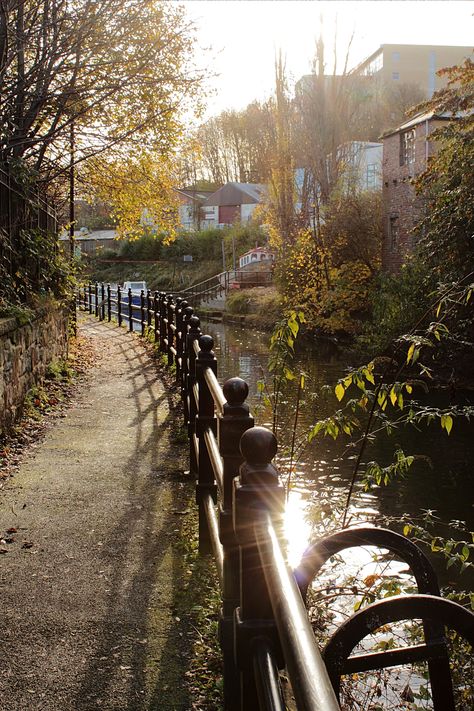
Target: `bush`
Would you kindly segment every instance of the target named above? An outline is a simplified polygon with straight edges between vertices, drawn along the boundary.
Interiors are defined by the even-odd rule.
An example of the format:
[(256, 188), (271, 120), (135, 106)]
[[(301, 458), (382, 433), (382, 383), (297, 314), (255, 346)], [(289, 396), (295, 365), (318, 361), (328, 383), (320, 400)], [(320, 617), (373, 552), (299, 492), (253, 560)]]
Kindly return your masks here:
[(370, 297), (372, 312), (371, 321), (365, 324), (363, 332), (356, 340), (356, 349), (371, 357), (387, 351), (398, 337), (412, 328), (427, 309), (429, 300), (428, 294), (430, 289), (425, 288), (428, 276), (421, 261), (415, 258), (402, 267), (400, 274), (394, 276), (380, 273), (373, 284)]

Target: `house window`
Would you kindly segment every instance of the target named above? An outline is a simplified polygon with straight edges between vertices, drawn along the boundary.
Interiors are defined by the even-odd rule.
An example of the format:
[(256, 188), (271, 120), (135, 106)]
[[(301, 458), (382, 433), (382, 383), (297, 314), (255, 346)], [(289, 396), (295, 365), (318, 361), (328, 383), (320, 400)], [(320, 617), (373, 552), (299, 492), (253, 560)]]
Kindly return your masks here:
[(394, 51), (392, 54), (392, 58), (394, 62), (396, 62), (400, 61), (400, 52), (398, 51)]
[(392, 80), (394, 80), (398, 81), (400, 79), (400, 75), (399, 72), (392, 72)]
[(411, 129), (400, 134), (400, 165), (409, 165), (415, 163), (415, 129)]
[(390, 247), (391, 251), (395, 251), (398, 249), (399, 235), (399, 231), (398, 216), (391, 216), (389, 219), (389, 235)]

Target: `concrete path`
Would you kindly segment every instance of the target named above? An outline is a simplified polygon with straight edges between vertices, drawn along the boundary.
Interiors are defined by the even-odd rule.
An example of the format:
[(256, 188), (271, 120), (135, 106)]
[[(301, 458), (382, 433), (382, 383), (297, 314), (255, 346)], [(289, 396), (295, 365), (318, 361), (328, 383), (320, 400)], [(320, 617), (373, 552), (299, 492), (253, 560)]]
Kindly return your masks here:
[(180, 456), (169, 443), (170, 403), (153, 363), (138, 339), (119, 328), (84, 317), (79, 327), (95, 341), (101, 356), (72, 408), (49, 431), (44, 442), (26, 458), (19, 471), (0, 493), (0, 539), (12, 528), (14, 541), (1, 546), (9, 551), (0, 556), (0, 711), (81, 711), (101, 709), (119, 711), (179, 711), (191, 708), (182, 685), (186, 668), (181, 625), (175, 608), (176, 598), (183, 585), (181, 558), (174, 548), (190, 491), (180, 472)]

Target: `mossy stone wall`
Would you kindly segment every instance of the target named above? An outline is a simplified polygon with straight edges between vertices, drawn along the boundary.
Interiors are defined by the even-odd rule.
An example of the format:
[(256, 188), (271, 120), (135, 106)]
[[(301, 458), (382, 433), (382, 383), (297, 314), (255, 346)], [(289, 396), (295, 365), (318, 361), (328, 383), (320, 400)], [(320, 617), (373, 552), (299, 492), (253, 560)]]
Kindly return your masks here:
[(48, 309), (44, 308), (37, 311), (33, 317), (25, 324), (21, 324), (14, 318), (0, 319), (0, 432), (3, 432), (13, 425), (20, 415), (25, 397), (30, 388), (40, 383), (45, 375), (47, 367), (54, 360), (64, 359), (67, 355), (68, 333), (68, 313), (64, 308)]

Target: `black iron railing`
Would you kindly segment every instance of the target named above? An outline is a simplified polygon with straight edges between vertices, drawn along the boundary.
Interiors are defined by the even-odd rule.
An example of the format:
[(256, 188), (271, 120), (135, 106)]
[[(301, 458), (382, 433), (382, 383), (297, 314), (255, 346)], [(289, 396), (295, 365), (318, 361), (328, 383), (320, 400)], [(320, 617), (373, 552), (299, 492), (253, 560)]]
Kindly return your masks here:
[[(286, 562), (280, 525), (285, 505), (284, 487), (272, 462), (278, 447), (273, 433), (255, 425), (246, 401), (249, 387), (241, 378), (232, 378), (219, 386), (212, 337), (200, 333), (200, 321), (186, 301), (161, 293), (121, 294), (121, 290), (95, 284), (83, 287), (78, 296), (79, 306), (102, 319), (116, 319), (119, 325), (153, 334), (160, 351), (167, 354), (168, 364), (174, 365), (184, 407), (184, 417), (188, 429), (190, 471), (196, 482), (196, 497), (199, 513), (199, 552), (213, 554), (223, 595), (219, 637), (224, 661), (224, 703), (226, 711), (282, 711), (286, 708), (281, 689), (279, 671), (286, 669), (298, 711), (337, 711), (341, 675), (428, 660), (434, 708), (438, 711), (455, 711), (445, 627), (453, 628), (474, 647), (474, 615), (460, 605), (440, 597), (436, 576), (430, 562), (417, 546), (400, 534), (377, 528), (347, 529), (325, 538), (308, 548), (298, 568), (292, 572)], [(372, 604), (355, 614), (336, 631), (321, 655), (304, 603), (307, 588), (327, 559), (345, 548), (369, 544), (391, 551), (410, 567), (418, 587), (418, 594), (393, 597)], [(349, 656), (359, 642), (383, 624), (415, 618), (423, 621), (424, 643), (401, 648)]]

